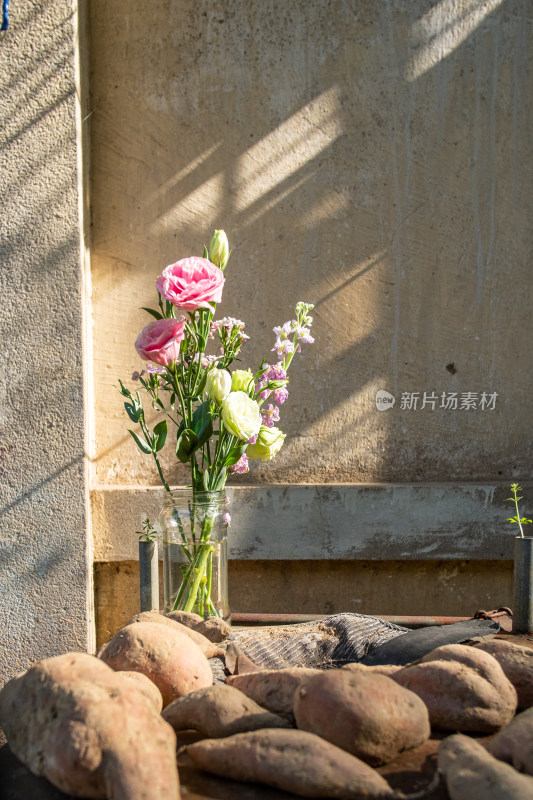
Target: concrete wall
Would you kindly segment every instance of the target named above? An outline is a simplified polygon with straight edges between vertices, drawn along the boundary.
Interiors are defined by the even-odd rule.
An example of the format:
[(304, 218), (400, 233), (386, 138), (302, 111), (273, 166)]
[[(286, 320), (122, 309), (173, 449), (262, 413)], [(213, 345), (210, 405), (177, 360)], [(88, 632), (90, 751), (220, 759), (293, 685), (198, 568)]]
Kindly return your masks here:
[[(292, 395), (281, 420), (288, 440), (276, 462), (258, 467), (248, 476), (250, 483), (488, 481), (532, 478), (532, 441), (527, 412), (531, 406), (530, 379), (525, 373), (531, 349), (531, 322), (523, 291), (530, 285), (531, 41), (525, 0), (376, 2), (264, 2), (157, 0), (148, 4), (94, 0), (92, 6), (91, 97), (93, 144), (93, 273), (95, 286), (98, 482), (104, 485), (157, 483), (150, 460), (140, 458), (125, 432), (125, 419), (112, 385), (141, 365), (131, 345), (147, 317), (138, 307), (154, 301), (154, 279), (165, 264), (199, 251), (214, 227), (225, 227), (235, 248), (221, 310), (246, 320), (251, 338), (245, 356), (254, 367), (272, 348), (272, 326), (290, 317), (294, 302), (305, 297), (315, 302), (315, 343), (295, 364), (291, 380)], [(476, 393), (477, 410), (440, 408), (443, 393)], [(377, 412), (375, 394), (383, 388), (397, 397), (393, 410)], [(400, 409), (402, 392), (420, 393), (417, 410)], [(498, 393), (493, 412), (478, 407), (483, 393)], [(424, 392), (438, 399), (421, 409)]]
[[(509, 563), (513, 530), (506, 524), (505, 487), (514, 479), (526, 484), (533, 478), (531, 424), (531, 317), (526, 300), (531, 284), (531, 37), (528, 0), (411, 0), (318, 2), (155, 0), (148, 4), (94, 0), (91, 4), (91, 108), (97, 461), (92, 494), (98, 563), (130, 563), (147, 487), (159, 483), (151, 462), (140, 455), (126, 432), (127, 422), (114, 383), (141, 366), (132, 345), (138, 331), (149, 320), (139, 307), (154, 303), (154, 278), (167, 263), (200, 250), (216, 226), (226, 229), (233, 249), (221, 312), (247, 321), (245, 364), (255, 368), (273, 345), (272, 327), (289, 318), (296, 300), (315, 302), (315, 345), (307, 347), (292, 367), (290, 394), (279, 425), (288, 434), (284, 449), (272, 463), (258, 464), (238, 483), (250, 486), (247, 521), (230, 532), (230, 548), (238, 559), (315, 559), (326, 535), (337, 558), (436, 559), (443, 548), (446, 558), (500, 559)], [(298, 510), (297, 484), (344, 484), (342, 498), (314, 523), (311, 537)], [(257, 533), (265, 523), (264, 492), (273, 485), (283, 487), (288, 509), (274, 541)], [(164, 463), (171, 482), (185, 482), (171, 451)], [(412, 606), (417, 584), (409, 581), (395, 602)], [(394, 407), (379, 411), (375, 397), (380, 389), (394, 395)], [(510, 584), (502, 585), (501, 602), (510, 603)], [(299, 611), (296, 590), (285, 611)], [(481, 596), (490, 597), (490, 570)], [(363, 610), (372, 613), (372, 595), (368, 594)], [(487, 500), (479, 500), (476, 486), (485, 487)], [(448, 613), (440, 606), (420, 613)], [(266, 592), (256, 602), (268, 605)]]
[(1, 355), (0, 420), (0, 684), (36, 660), (68, 650), (91, 649), (94, 643), (94, 625), (91, 558), (87, 534), (84, 383), (84, 319), (86, 304), (80, 214), (79, 84), (77, 58), (77, 18), (68, 0), (29, 1), (11, 4), (10, 27), (0, 42), (0, 117), (2, 121), (0, 185), (0, 349)]

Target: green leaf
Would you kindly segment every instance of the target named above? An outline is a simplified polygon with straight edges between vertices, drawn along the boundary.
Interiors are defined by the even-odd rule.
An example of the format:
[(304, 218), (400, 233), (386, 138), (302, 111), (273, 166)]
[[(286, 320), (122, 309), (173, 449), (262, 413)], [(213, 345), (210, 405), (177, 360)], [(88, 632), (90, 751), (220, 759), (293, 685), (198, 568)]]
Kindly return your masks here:
[(208, 400), (198, 406), (193, 415), (192, 422), (192, 428), (198, 439), (198, 447), (205, 443), (211, 436), (213, 431), (212, 417), (210, 411), (210, 401)]
[(139, 417), (138, 413), (135, 408), (131, 403), (124, 403), (124, 407), (131, 421), (135, 423), (139, 422)]
[(209, 491), (209, 478), (210, 474), (208, 470), (209, 469), (205, 469), (202, 474), (202, 480), (203, 490), (205, 491)]
[(158, 423), (157, 423), (153, 430), (154, 442), (154, 451), (159, 452), (163, 447), (165, 443), (167, 437), (168, 429), (167, 420), (162, 420)]
[(213, 486), (210, 487), (210, 490), (214, 491), (218, 491), (222, 489), (225, 485), (227, 477), (227, 471), (226, 467), (223, 467), (220, 472)]
[(155, 310), (147, 307), (140, 307), (154, 317), (156, 320), (163, 319), (162, 314)]
[(195, 410), (193, 414), (192, 421), (193, 427), (194, 427), (207, 417), (210, 417), (209, 409), (210, 403), (209, 399), (199, 405)]
[(200, 445), (198, 437), (192, 429), (184, 429), (177, 440), (176, 453), (177, 458), (183, 463), (189, 462), (191, 456)]
[(130, 390), (126, 388), (121, 380), (119, 378), (120, 389), (120, 393), (124, 396), (130, 398), (132, 397)]
[(152, 454), (152, 447), (145, 442), (138, 434), (131, 430), (129, 431), (139, 448), (146, 454)]
[(208, 373), (204, 372), (203, 376), (198, 388), (198, 393), (200, 396), (203, 392), (205, 388)]
[(237, 463), (243, 454), (245, 453), (248, 446), (248, 442), (246, 444), (233, 448), (230, 451), (227, 457), (224, 462), (224, 465), (227, 467), (232, 466)]
[(199, 442), (198, 447), (200, 447), (211, 438), (213, 432), (213, 428), (211, 420), (208, 420), (206, 424), (197, 434)]

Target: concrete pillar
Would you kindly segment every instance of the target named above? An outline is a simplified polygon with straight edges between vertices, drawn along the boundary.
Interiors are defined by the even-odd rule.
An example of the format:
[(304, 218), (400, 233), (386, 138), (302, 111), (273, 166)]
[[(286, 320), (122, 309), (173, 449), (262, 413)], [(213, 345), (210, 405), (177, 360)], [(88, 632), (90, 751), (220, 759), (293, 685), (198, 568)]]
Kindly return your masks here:
[(84, 373), (86, 296), (81, 204), (81, 122), (78, 57), (78, 18), (71, 0), (29, 0), (11, 5), (9, 28), (0, 43), (0, 117), (3, 129), (0, 147), (0, 285), (0, 348), (1, 362), (0, 395), (0, 685), (37, 659), (72, 650), (92, 650), (94, 637), (91, 554), (88, 535), (86, 434)]

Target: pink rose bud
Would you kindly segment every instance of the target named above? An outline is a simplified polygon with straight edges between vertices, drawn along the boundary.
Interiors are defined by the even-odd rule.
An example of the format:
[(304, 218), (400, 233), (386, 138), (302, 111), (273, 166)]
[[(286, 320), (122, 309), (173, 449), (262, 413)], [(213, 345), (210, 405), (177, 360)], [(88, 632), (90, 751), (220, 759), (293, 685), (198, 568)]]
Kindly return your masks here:
[(198, 257), (188, 257), (166, 267), (156, 281), (156, 289), (175, 306), (188, 312), (203, 308), (213, 311), (212, 303), (219, 303), (222, 298), (222, 291), (225, 279), (222, 271), (207, 259)]
[(166, 367), (178, 358), (180, 350), (180, 343), (184, 339), (185, 319), (172, 319), (161, 319), (148, 324), (140, 333), (135, 343), (135, 348), (142, 359), (152, 361)]

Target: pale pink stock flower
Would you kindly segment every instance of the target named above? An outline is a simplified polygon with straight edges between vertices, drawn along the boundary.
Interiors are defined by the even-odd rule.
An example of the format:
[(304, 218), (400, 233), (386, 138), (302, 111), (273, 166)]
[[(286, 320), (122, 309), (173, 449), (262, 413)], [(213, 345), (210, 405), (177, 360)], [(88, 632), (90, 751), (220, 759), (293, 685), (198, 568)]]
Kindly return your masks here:
[(274, 390), (273, 394), (273, 398), (276, 403), (280, 405), (284, 403), (287, 399), (289, 395), (288, 389), (284, 386)]
[(225, 279), (222, 271), (208, 260), (200, 257), (193, 256), (179, 261), (166, 267), (156, 281), (156, 288), (164, 297), (177, 307), (189, 312), (202, 308), (213, 310), (213, 304), (221, 301), (223, 288)]
[(214, 321), (211, 324), (211, 330), (219, 330), (223, 327), (229, 331), (235, 328), (241, 330), (245, 327), (245, 323), (240, 320), (230, 317), (225, 317), (220, 320)]
[(249, 470), (247, 454), (243, 454), (237, 462), (233, 465), (229, 467), (229, 472), (235, 474), (246, 474)]
[(278, 339), (271, 351), (277, 351), (278, 357), (292, 353), (294, 350), (294, 344), (288, 339)]
[(216, 362), (220, 360), (220, 356), (216, 355), (204, 355), (201, 360), (201, 364), (202, 368), (206, 369)]
[(140, 333), (135, 343), (135, 348), (142, 359), (154, 362), (162, 366), (167, 366), (176, 360), (180, 352), (180, 344), (185, 334), (185, 319), (178, 320), (172, 319), (160, 319), (148, 324)]
[(270, 427), (274, 427), (275, 423), (280, 420), (279, 408), (270, 403), (266, 408), (261, 410), (262, 420), (263, 426)]

